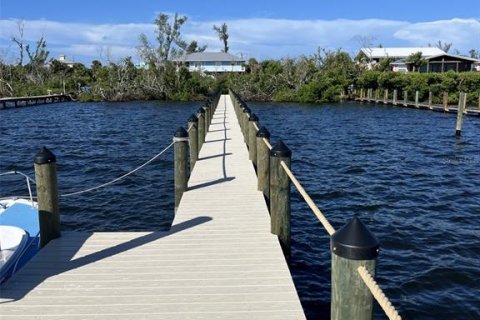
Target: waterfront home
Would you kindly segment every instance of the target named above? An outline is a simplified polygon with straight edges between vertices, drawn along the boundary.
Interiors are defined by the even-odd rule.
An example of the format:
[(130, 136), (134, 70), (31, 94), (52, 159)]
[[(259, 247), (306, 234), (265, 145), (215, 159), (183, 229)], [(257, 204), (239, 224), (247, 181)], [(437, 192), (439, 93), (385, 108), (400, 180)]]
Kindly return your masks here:
[(79, 63), (74, 61), (75, 60), (70, 60), (66, 58), (66, 55), (62, 54), (61, 54), (58, 59), (54, 59), (57, 61), (71, 68), (76, 64), (80, 64)]
[(445, 72), (451, 70), (458, 72), (471, 71), (475, 71), (475, 64), (480, 62), (480, 60), (463, 56), (448, 54), (439, 48), (433, 47), (408, 47), (404, 48), (361, 48), (357, 58), (368, 70), (373, 69), (375, 65), (383, 59), (393, 59), (394, 61), (390, 63), (391, 70), (395, 72), (408, 72), (414, 70), (413, 65), (407, 62), (409, 57), (413, 54), (421, 52), (424, 62), (419, 68), (418, 72)]
[(197, 52), (195, 53), (186, 54), (175, 60), (178, 66), (184, 65), (190, 72), (198, 71), (202, 73), (213, 73), (236, 72), (245, 72), (245, 61), (244, 59), (228, 53), (222, 52)]

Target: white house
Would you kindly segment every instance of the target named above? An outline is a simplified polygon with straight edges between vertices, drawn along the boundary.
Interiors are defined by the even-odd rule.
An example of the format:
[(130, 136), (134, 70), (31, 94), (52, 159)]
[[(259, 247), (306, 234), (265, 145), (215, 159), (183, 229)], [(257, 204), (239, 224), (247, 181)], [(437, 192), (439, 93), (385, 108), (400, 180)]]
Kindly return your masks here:
[(71, 68), (76, 64), (78, 64), (79, 63), (72, 60), (68, 60), (64, 54), (61, 54), (58, 59), (55, 59), (59, 62), (66, 65)]
[(231, 54), (222, 52), (195, 52), (197, 53), (186, 54), (174, 61), (178, 64), (186, 66), (190, 72), (198, 71), (205, 73), (241, 72), (245, 72), (245, 60)]
[(396, 60), (394, 65), (391, 66), (395, 69), (399, 68), (398, 72), (399, 71), (404, 71), (405, 65), (400, 65), (400, 61), (407, 59), (411, 55), (418, 52), (422, 52), (422, 57), (425, 59), (430, 57), (442, 55), (447, 54), (442, 50), (435, 47), (412, 47), (398, 48), (392, 47), (394, 48), (361, 48), (359, 54), (365, 55), (369, 60), (364, 62), (367, 69), (372, 69), (374, 65), (384, 58), (388, 58)]

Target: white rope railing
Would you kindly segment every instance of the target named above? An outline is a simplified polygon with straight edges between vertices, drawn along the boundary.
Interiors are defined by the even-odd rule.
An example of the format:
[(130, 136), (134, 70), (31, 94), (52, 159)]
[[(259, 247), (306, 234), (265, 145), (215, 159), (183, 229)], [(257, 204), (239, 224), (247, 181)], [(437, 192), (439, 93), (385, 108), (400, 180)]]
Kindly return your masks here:
[(330, 236), (335, 232), (335, 230), (324, 215), (316, 205), (308, 194), (298, 180), (294, 175), (288, 166), (283, 160), (280, 163), (286, 173), (306, 202), (310, 208), (314, 213), (322, 224)]
[(138, 167), (125, 174), (106, 183), (80, 191), (69, 193), (60, 195), (60, 197), (67, 197), (71, 196), (78, 195), (96, 190), (107, 186), (119, 181), (141, 169), (155, 160), (168, 150), (170, 148), (174, 145), (174, 142), (172, 142), (164, 149), (159, 153)]
[[(310, 208), (317, 217), (330, 236), (335, 233), (335, 229), (333, 227), (329, 222), (325, 216), (316, 205), (300, 183), (293, 173), (283, 160), (280, 163), (283, 168), (290, 179), (304, 199)], [(267, 138), (263, 138), (264, 142), (271, 151), (272, 147)]]
[(272, 147), (268, 140), (269, 139), (263, 138), (263, 140), (266, 145), (269, 149), (270, 151), (272, 148)]
[(372, 276), (364, 266), (358, 266), (357, 270), (361, 277), (364, 282), (369, 289), (372, 294), (375, 298), (384, 311), (387, 316), (390, 320), (401, 320), (400, 316), (393, 305), (385, 295)]

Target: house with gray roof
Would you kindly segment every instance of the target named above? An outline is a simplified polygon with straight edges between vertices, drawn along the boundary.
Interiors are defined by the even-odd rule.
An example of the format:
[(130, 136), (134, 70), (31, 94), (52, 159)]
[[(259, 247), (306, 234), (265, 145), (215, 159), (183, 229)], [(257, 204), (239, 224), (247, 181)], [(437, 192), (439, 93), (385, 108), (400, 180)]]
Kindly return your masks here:
[(214, 73), (235, 72), (245, 72), (245, 60), (229, 53), (221, 52), (196, 52), (194, 53), (186, 54), (175, 60), (178, 66), (184, 65), (190, 72)]
[(362, 63), (367, 69), (371, 69), (383, 59), (387, 58), (395, 60), (389, 64), (393, 72), (408, 72), (414, 70), (413, 66), (407, 62), (409, 57), (417, 52), (421, 52), (424, 62), (417, 71), (422, 72), (445, 72), (451, 70), (458, 72), (472, 71), (476, 71), (476, 65), (480, 60), (463, 56), (448, 54), (439, 48), (433, 47), (407, 47), (403, 48), (361, 48), (359, 55), (356, 57), (364, 57), (359, 59), (359, 63)]

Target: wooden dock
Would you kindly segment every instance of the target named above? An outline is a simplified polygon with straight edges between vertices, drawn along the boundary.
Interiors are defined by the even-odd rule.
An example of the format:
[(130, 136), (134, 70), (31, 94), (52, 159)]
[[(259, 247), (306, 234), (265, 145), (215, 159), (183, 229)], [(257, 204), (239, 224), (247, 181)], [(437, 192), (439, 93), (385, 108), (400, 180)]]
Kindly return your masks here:
[[(459, 107), (450, 105), (445, 108), (444, 106), (440, 105), (431, 104), (420, 102), (418, 104), (413, 101), (408, 101), (398, 100), (394, 101), (393, 99), (382, 99), (370, 98), (367, 97), (363, 98), (354, 98), (355, 101), (360, 102), (372, 103), (381, 104), (406, 108), (428, 110), (437, 112), (457, 114)], [(480, 116), (480, 109), (470, 108), (466, 108), (463, 114), (470, 116)]]
[(13, 108), (38, 105), (42, 104), (59, 103), (57, 102), (71, 101), (72, 99), (70, 95), (62, 94), (52, 94), (50, 95), (32, 96), (22, 97), (18, 97), (0, 98), (0, 109)]
[(170, 232), (98, 232), (94, 233), (64, 232), (61, 238), (52, 241), (19, 272), (0, 289), (0, 319), (276, 319), (306, 319), (277, 237), (270, 233), (270, 218), (262, 193), (257, 190), (256, 176), (248, 155), (230, 97), (222, 95), (210, 128), (189, 181), (188, 191), (184, 193)]

